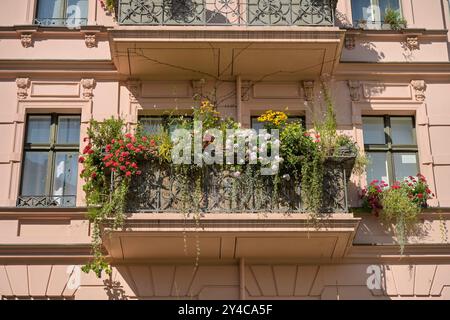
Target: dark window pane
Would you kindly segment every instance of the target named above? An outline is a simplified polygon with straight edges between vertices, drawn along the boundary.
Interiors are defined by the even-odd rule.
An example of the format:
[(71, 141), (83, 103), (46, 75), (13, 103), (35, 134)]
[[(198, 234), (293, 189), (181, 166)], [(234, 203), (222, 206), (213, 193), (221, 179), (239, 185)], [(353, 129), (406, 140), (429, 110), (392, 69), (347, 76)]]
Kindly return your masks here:
[(413, 118), (409, 117), (391, 117), (391, 127), (392, 143), (396, 145), (415, 145), (416, 143), (414, 132)]
[(58, 129), (57, 144), (79, 144), (80, 136), (80, 116), (58, 116)]
[(384, 129), (384, 117), (363, 117), (363, 126), (364, 144), (386, 144), (386, 141)]
[(45, 144), (49, 144), (50, 140), (51, 120), (51, 116), (42, 116), (34, 115), (28, 117), (27, 132), (27, 137), (26, 142), (29, 143)]
[(27, 196), (35, 196), (46, 195), (46, 182), (48, 166), (48, 152), (26, 152), (25, 155), (23, 172), (22, 183), (22, 195)]
[(371, 7), (371, 1), (369, 0), (352, 0), (352, 16), (353, 22), (355, 25), (358, 21), (363, 20), (371, 21), (372, 20)]
[(76, 195), (78, 166), (77, 157), (78, 153), (74, 152), (57, 152), (56, 154), (54, 171), (53, 186), (53, 195)]
[(61, 19), (64, 17), (64, 0), (39, 0), (38, 2), (37, 17), (38, 20)]
[(139, 119), (143, 129), (143, 131), (147, 134), (155, 134), (159, 132), (163, 129), (163, 118), (159, 117), (148, 117), (144, 118)]
[(418, 172), (418, 161), (416, 153), (394, 153), (394, 163), (395, 177), (397, 181), (401, 181), (410, 176), (415, 176)]
[(367, 156), (369, 160), (369, 164), (366, 169), (367, 173), (367, 179), (368, 183), (375, 180), (383, 181), (387, 183), (389, 182), (388, 169), (387, 157), (387, 153), (381, 152), (367, 152)]

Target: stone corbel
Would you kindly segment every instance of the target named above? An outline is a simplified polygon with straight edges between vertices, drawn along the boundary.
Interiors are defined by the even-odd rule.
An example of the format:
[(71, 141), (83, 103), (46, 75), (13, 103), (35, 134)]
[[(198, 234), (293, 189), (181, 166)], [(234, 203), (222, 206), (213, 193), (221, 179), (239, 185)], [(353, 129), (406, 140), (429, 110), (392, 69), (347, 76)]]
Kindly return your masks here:
[(127, 81), (126, 85), (129, 91), (129, 95), (130, 101), (136, 102), (139, 97), (141, 93), (141, 83), (140, 81), (130, 80), (128, 81)]
[(86, 47), (90, 48), (94, 48), (98, 46), (97, 45), (96, 33), (85, 33), (85, 41)]
[(361, 88), (360, 83), (359, 81), (349, 80), (348, 83), (349, 90), (350, 92), (350, 96), (352, 101), (359, 101), (360, 99), (360, 92)]
[(356, 44), (356, 39), (355, 35), (351, 34), (345, 36), (344, 45), (347, 50), (353, 50), (355, 48)]
[(415, 97), (416, 101), (420, 101), (420, 102), (424, 101), (426, 97), (425, 94), (427, 86), (426, 87), (426, 82), (423, 80), (412, 80), (411, 83), (412, 87), (415, 91)]
[(314, 81), (303, 81), (304, 99), (307, 101), (313, 101), (314, 97)]
[(91, 100), (93, 97), (93, 91), (96, 85), (96, 83), (95, 79), (83, 79), (82, 78), (81, 83), (83, 89), (82, 96), (86, 99), (87, 99)]
[(192, 84), (193, 92), (194, 96), (201, 97), (203, 92), (203, 86), (204, 86), (206, 82), (205, 79), (201, 79), (199, 80), (192, 80)]
[(26, 99), (28, 96), (28, 90), (30, 86), (31, 82), (29, 78), (18, 78), (16, 79), (17, 91), (17, 95), (18, 99)]
[(22, 46), (25, 48), (33, 47), (34, 45), (33, 34), (30, 32), (22, 32), (24, 33), (20, 33), (20, 37)]
[(406, 40), (406, 45), (408, 49), (412, 51), (414, 50), (418, 50), (420, 49), (420, 45), (419, 40), (417, 35), (407, 35)]
[(241, 84), (241, 101), (247, 101), (250, 99), (251, 91), (252, 84), (251, 81), (242, 81)]

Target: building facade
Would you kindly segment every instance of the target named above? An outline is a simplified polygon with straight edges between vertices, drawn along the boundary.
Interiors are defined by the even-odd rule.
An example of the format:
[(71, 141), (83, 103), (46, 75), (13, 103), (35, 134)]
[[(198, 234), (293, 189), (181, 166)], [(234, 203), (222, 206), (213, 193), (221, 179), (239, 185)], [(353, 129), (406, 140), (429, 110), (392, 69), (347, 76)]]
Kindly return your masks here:
[[(115, 0), (112, 9), (98, 0), (2, 0), (0, 15), (0, 132), (2, 149), (0, 157), (0, 247), (0, 298), (5, 299), (159, 299), (163, 298), (232, 299), (450, 299), (450, 246), (447, 238), (450, 221), (450, 155), (450, 105), (445, 95), (450, 91), (450, 8), (447, 0), (291, 0)], [(212, 97), (219, 112), (251, 128), (253, 118), (268, 109), (288, 111), (290, 116), (302, 118), (307, 128), (313, 127), (316, 97), (321, 95), (320, 78), (330, 74), (339, 130), (353, 137), (372, 160), (365, 175), (352, 177), (347, 189), (350, 207), (360, 207), (359, 192), (375, 177), (391, 182), (420, 172), (426, 176), (436, 197), (429, 201), (430, 208), (420, 215), (419, 233), (410, 237), (404, 253), (400, 254), (394, 232), (369, 213), (335, 212), (318, 229), (310, 226), (305, 215), (226, 213), (207, 213), (200, 219), (201, 229), (177, 213), (130, 213), (123, 230), (111, 232), (103, 241), (114, 273), (97, 278), (93, 273), (85, 274), (78, 269), (91, 258), (91, 226), (87, 218), (78, 159), (90, 120), (120, 117), (133, 126), (142, 116), (157, 121), (164, 112), (191, 114), (195, 96)], [(408, 24), (398, 29), (384, 22), (388, 8), (398, 11)]]

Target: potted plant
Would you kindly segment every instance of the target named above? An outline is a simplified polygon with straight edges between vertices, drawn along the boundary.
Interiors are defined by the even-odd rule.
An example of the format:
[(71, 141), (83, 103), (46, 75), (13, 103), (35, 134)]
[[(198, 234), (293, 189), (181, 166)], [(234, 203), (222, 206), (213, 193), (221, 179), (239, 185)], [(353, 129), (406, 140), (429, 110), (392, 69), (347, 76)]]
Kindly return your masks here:
[(394, 10), (390, 8), (389, 7), (386, 11), (382, 28), (384, 29), (393, 30), (401, 30), (406, 28), (407, 26), (407, 21), (403, 18), (402, 18), (401, 14), (398, 10)]
[(357, 27), (361, 29), (366, 29), (367, 27), (367, 20), (363, 19), (359, 20), (357, 22)]

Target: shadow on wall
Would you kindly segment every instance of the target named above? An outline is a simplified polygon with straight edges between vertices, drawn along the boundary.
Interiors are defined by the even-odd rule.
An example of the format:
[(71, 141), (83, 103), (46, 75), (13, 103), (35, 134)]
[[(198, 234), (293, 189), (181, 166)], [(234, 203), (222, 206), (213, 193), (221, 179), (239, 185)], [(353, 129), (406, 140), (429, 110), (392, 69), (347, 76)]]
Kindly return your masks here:
[(366, 41), (362, 41), (361, 40), (360, 45), (364, 52), (363, 51), (365, 59), (365, 60), (370, 61), (381, 61), (385, 59), (385, 54), (377, 49), (377, 46), (372, 42)]

